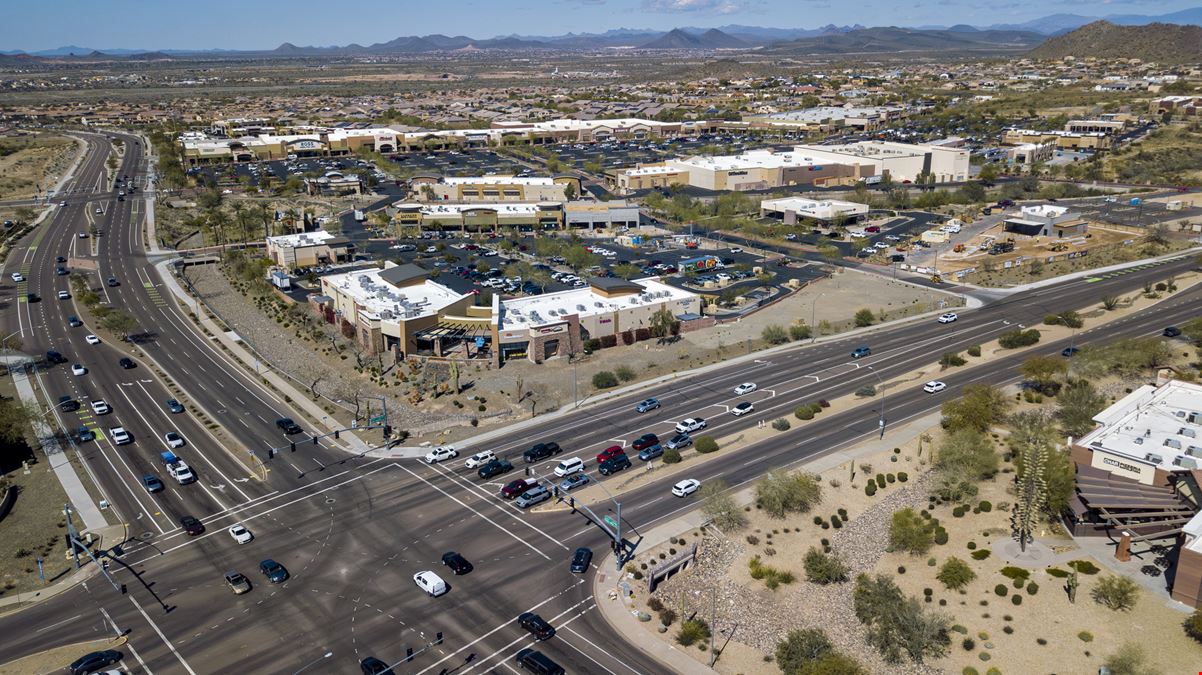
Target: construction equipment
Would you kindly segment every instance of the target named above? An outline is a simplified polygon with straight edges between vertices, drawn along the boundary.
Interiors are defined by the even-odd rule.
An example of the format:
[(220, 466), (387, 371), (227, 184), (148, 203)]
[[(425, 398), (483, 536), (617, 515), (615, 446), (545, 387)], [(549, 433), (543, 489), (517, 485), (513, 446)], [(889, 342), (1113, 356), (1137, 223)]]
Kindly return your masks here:
[(930, 280), (932, 283), (939, 284), (943, 283), (942, 276), (937, 273), (931, 275)]

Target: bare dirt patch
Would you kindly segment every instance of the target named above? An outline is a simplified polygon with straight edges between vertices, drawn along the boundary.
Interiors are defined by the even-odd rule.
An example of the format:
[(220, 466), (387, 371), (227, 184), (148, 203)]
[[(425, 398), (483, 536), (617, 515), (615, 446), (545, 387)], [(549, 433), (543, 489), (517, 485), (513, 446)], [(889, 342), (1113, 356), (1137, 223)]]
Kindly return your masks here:
[(0, 199), (18, 199), (35, 196), (39, 186), (42, 191), (48, 190), (70, 165), (79, 150), (77, 143), (72, 139), (60, 136), (37, 135), (17, 137), (0, 137)]

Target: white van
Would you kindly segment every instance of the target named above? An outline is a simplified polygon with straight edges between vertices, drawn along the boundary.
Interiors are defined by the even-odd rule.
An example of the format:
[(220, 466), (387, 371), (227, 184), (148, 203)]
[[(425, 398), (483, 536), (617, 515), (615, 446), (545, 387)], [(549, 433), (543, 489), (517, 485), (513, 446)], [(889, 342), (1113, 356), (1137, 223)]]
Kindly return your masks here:
[(958, 222), (950, 222), (944, 225), (941, 229), (946, 232), (952, 234), (960, 233), (962, 228)]
[(572, 457), (561, 461), (554, 470), (555, 474), (560, 477), (565, 477), (583, 471), (585, 465), (583, 460), (577, 457)]
[(436, 597), (446, 593), (449, 590), (447, 584), (435, 573), (431, 571), (423, 571), (414, 575), (414, 580), (417, 585), (431, 596)]

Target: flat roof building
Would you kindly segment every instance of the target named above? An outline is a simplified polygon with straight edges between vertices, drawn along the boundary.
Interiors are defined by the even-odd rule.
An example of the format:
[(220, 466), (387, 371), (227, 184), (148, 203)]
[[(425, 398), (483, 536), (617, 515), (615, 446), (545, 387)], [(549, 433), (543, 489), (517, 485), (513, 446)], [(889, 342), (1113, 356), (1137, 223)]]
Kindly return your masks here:
[(783, 127), (809, 131), (814, 130), (830, 131), (839, 128), (851, 128), (863, 131), (874, 130), (891, 121), (903, 118), (907, 108), (900, 106), (850, 106), (821, 106), (798, 110), (743, 117), (743, 121), (747, 122), (753, 127)]
[(323, 230), (299, 233), (270, 237), (266, 238), (266, 252), (276, 266), (288, 269), (311, 267), (315, 265), (349, 261), (353, 255), (356, 247), (346, 238), (337, 236)]
[(1110, 134), (1101, 132), (1074, 132), (1058, 130), (1039, 131), (1035, 130), (1010, 128), (1004, 131), (1001, 142), (1006, 145), (1042, 144), (1051, 143), (1062, 149), (1088, 149), (1101, 150), (1109, 148), (1111, 143)]
[(788, 152), (775, 152), (771, 150), (755, 150), (736, 155), (681, 157), (618, 171), (615, 176), (617, 187), (625, 192), (656, 188), (679, 184), (717, 191), (728, 190), (759, 190), (785, 186), (838, 184), (842, 182), (852, 182), (868, 174), (859, 173), (851, 167), (837, 162), (826, 162), (799, 148)]
[(800, 145), (794, 148), (794, 153), (804, 153), (818, 163), (833, 163), (856, 167), (858, 175), (887, 175), (896, 183), (913, 182), (922, 174), (932, 175), (937, 183), (966, 181), (969, 177), (969, 151), (961, 148), (924, 144), (912, 144), (883, 141), (864, 141), (845, 145)]
[(313, 196), (338, 196), (354, 194), (362, 194), (364, 190), (363, 182), (358, 174), (347, 174), (337, 171), (330, 171), (317, 178), (305, 178), (306, 193)]
[(1087, 231), (1087, 223), (1077, 212), (1071, 212), (1068, 208), (1049, 204), (1022, 206), (1018, 214), (1004, 219), (1003, 228), (1005, 232), (1031, 237), (1070, 238), (1083, 236)]
[(412, 197), (420, 201), (477, 202), (536, 202), (566, 200), (570, 191), (574, 197), (580, 195), (581, 181), (573, 176), (542, 177), (498, 176), (455, 177), (447, 176), (416, 176), (410, 179)]
[(399, 202), (393, 205), (393, 224), (398, 228), (417, 228), (421, 230), (432, 230), (472, 232), (490, 232), (508, 229), (524, 232), (562, 229), (564, 225), (564, 205), (560, 200), (534, 203), (491, 203)]
[(801, 198), (781, 198), (760, 201), (760, 216), (780, 219), (785, 225), (793, 225), (806, 218), (828, 224), (838, 220), (844, 223), (851, 222), (868, 213), (869, 205), (837, 200), (816, 200)]

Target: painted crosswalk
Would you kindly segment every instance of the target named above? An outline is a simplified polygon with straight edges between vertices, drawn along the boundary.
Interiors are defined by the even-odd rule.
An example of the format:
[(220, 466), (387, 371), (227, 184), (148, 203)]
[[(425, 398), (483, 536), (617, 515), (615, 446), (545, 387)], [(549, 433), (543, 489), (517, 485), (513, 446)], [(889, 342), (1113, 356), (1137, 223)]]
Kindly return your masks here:
[(156, 287), (151, 282), (143, 282), (143, 283), (148, 295), (155, 306), (162, 307), (166, 306), (167, 304), (162, 298)]

